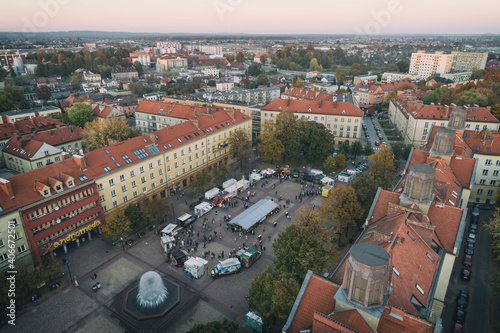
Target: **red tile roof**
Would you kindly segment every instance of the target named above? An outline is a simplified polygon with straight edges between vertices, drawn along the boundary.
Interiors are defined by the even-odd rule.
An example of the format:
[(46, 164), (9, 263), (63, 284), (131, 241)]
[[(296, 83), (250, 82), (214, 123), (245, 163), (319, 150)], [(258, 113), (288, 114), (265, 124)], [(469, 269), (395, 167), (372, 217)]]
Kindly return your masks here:
[(466, 107), (451, 105), (452, 106), (444, 105), (423, 105), (420, 109), (413, 112), (410, 112), (414, 118), (419, 119), (432, 119), (444, 121), (447, 121), (451, 115), (453, 109), (464, 109), (467, 111), (466, 120), (468, 122), (480, 122), (499, 123), (500, 121), (493, 116), (490, 111), (491, 107), (464, 106)]
[(313, 315), (315, 311), (325, 314), (333, 312), (335, 303), (334, 296), (340, 286), (320, 276), (313, 273), (311, 275), (301, 299), (298, 307), (289, 329), (288, 332), (293, 333), (297, 333), (301, 330), (306, 329), (312, 325), (313, 321)]
[(95, 105), (92, 105), (93, 109), (94, 110), (92, 110), (95, 116), (101, 118), (107, 118), (110, 113), (114, 110), (117, 110), (121, 112), (121, 111), (117, 109), (113, 106), (104, 104), (99, 104), (99, 103)]
[(435, 230), (436, 235), (444, 248), (453, 253), (454, 251), (454, 246), (457, 238), (462, 216), (464, 212), (462, 209), (442, 204), (433, 203), (429, 208), (429, 210), (427, 214), (432, 224), (436, 227)]
[(0, 124), (0, 140), (9, 138), (17, 134), (22, 135), (29, 134), (46, 130), (65, 125), (64, 123), (58, 120), (47, 117), (34, 117), (34, 118), (18, 120), (12, 123), (6, 123)]
[[(142, 100), (136, 110), (136, 112), (141, 112), (159, 116), (166, 116), (183, 119), (193, 119), (209, 113), (209, 108), (205, 107), (175, 103), (156, 101)], [(212, 106), (212, 112), (216, 111), (229, 110), (236, 110), (231, 108), (226, 108), (218, 106)]]
[(341, 312), (337, 312), (328, 317), (335, 321), (343, 324), (350, 328), (354, 329), (356, 332), (363, 333), (372, 333), (374, 332), (358, 311), (354, 309), (350, 310)]
[(13, 136), (5, 145), (2, 150), (4, 153), (8, 153), (19, 157), (24, 159), (31, 160), (33, 157), (43, 145), (43, 142), (36, 140), (31, 140), (31, 137), (27, 137)]
[(328, 93), (321, 91), (317, 91), (308, 89), (292, 87), (282, 93), (282, 96), (288, 96), (300, 99), (313, 100), (334, 101), (335, 99), (333, 94)]
[(468, 147), (473, 153), (477, 153), (489, 155), (500, 155), (500, 133), (496, 132), (477, 133), (474, 131), (466, 130), (463, 135), (463, 139)]
[(351, 103), (343, 102), (320, 101), (298, 100), (275, 99), (265, 106), (261, 111), (291, 111), (295, 113), (303, 113), (320, 114), (344, 116), (348, 116), (363, 117), (363, 111)]
[[(434, 333), (434, 325), (424, 320), (418, 318), (398, 309), (391, 307), (387, 307), (382, 314), (379, 324), (377, 328), (378, 332), (385, 333)], [(391, 315), (391, 309), (396, 315), (402, 319), (400, 319)]]

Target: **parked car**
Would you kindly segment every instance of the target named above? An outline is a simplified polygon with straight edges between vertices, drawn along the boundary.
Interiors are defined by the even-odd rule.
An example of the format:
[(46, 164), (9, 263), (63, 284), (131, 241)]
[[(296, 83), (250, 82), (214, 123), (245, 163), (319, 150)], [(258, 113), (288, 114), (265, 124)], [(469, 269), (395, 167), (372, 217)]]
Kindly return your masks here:
[(464, 256), (463, 265), (467, 267), (471, 267), (472, 265), (472, 256), (467, 254)]
[(491, 208), (490, 206), (485, 204), (479, 204), (481, 203), (475, 205), (475, 207), (479, 209), (490, 210)]
[(467, 268), (463, 268), (463, 269), (462, 273), (461, 278), (465, 280), (470, 280), (471, 274), (471, 270)]
[(455, 323), (454, 329), (454, 333), (463, 333), (463, 325), (458, 323)]
[(261, 172), (261, 170), (257, 169), (253, 169), (252, 172), (254, 174), (260, 174)]
[(470, 226), (469, 232), (472, 233), (476, 234), (477, 233), (478, 225), (474, 223), (473, 222)]
[(194, 201), (196, 202), (192, 202), (189, 206), (190, 210), (194, 210), (194, 208), (200, 204), (201, 204), (201, 201)]
[(457, 306), (461, 309), (466, 309), (468, 304), (468, 291), (466, 290), (461, 290), (460, 293), (459, 297), (457, 299)]
[(480, 212), (478, 207), (476, 206), (478, 205), (476, 205), (473, 210), (472, 212), (472, 216), (479, 216)]
[(379, 142), (377, 140), (375, 143), (375, 146), (379, 146)]
[(473, 255), (474, 253), (474, 244), (472, 243), (468, 243), (466, 246), (465, 253), (468, 255)]
[(469, 233), (467, 238), (467, 242), (469, 243), (473, 243), (474, 244), (476, 240), (476, 234), (472, 233)]
[(461, 324), (463, 324), (465, 320), (465, 311), (461, 309), (458, 309), (456, 313), (456, 317), (457, 317), (456, 321)]

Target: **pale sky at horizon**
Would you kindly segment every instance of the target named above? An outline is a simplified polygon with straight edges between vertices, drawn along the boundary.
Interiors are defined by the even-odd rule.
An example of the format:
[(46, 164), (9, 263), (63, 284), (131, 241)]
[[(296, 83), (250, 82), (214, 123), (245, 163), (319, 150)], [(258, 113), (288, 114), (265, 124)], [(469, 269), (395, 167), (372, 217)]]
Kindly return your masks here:
[(455, 1), (447, 0), (358, 0), (346, 2), (311, 0), (306, 1), (290, 0), (191, 0), (183, 1), (162, 0), (83, 0), (21, 0), (3, 5), (0, 17), (0, 31), (33, 32), (80, 30), (138, 32), (179, 33), (183, 32), (192, 33), (303, 34), (313, 33), (320, 34), (424, 34), (428, 33), (461, 34), (500, 33), (500, 21), (497, 17), (500, 10), (500, 0)]

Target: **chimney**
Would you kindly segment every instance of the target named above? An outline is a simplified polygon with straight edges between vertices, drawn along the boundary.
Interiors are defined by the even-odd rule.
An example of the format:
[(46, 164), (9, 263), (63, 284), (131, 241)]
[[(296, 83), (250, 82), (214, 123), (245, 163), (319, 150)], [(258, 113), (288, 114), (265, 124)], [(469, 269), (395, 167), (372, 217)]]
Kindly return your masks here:
[(156, 146), (157, 142), (157, 138), (156, 134), (155, 134), (151, 132), (150, 132), (148, 133), (147, 134), (148, 137)]
[(82, 155), (73, 154), (73, 159), (75, 162), (79, 167), (82, 171), (86, 171), (87, 169), (87, 168), (83, 153)]
[(235, 116), (234, 109), (229, 109), (231, 110), (226, 110), (226, 113), (230, 116), (232, 120), (235, 120)]
[(0, 187), (7, 195), (10, 199), (13, 199), (14, 197), (12, 186), (9, 180), (1, 178), (0, 179)]
[(113, 139), (109, 138), (108, 139), (108, 146), (118, 143), (118, 140)]
[(63, 151), (61, 154), (61, 156), (62, 160), (66, 160), (66, 159), (70, 158), (70, 154), (67, 152)]
[(1, 116), (2, 120), (2, 123), (10, 123), (10, 121), (8, 117), (6, 116)]

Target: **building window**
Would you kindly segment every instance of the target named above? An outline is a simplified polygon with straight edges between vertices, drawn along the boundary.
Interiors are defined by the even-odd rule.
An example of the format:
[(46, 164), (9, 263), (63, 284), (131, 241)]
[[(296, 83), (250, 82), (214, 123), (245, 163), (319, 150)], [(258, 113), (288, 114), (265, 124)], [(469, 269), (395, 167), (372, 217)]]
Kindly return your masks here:
[(365, 299), (367, 283), (367, 280), (359, 276), (355, 276), (354, 279), (354, 287), (352, 297), (353, 299), (358, 301), (364, 303)]
[(130, 176), (133, 177), (135, 176), (135, 172), (133, 170), (130, 172)]
[(144, 173), (144, 167), (140, 167), (140, 173)]
[(36, 165), (38, 167), (42, 167), (43, 166), (43, 162), (37, 162)]
[(496, 180), (491, 180), (490, 183), (491, 186), (496, 186)]
[(114, 185), (114, 179), (110, 179), (109, 181), (109, 185), (112, 186)]
[(116, 196), (116, 192), (117, 191), (113, 190), (111, 192), (112, 197), (115, 197)]
[(494, 192), (494, 190), (488, 190), (488, 191), (487, 195), (490, 196), (492, 196)]
[(137, 185), (136, 186), (136, 181), (134, 181), (136, 180), (132, 181), (132, 186), (134, 189)]
[(479, 183), (481, 185), (485, 185), (486, 180), (485, 179), (481, 179)]
[(418, 284), (418, 282), (415, 286), (420, 293), (425, 296), (425, 292)]
[(103, 202), (107, 199), (105, 199), (105, 195), (101, 195), (100, 198), (101, 202)]
[(492, 160), (488, 159), (485, 161), (485, 165), (489, 166), (490, 164), (491, 166), (491, 161)]
[(494, 170), (493, 172), (493, 176), (498, 176), (499, 175), (499, 171), (498, 170)]
[(0, 262), (3, 262), (7, 260), (8, 258), (8, 257), (7, 253), (3, 253), (5, 254), (1, 254), (0, 257)]
[(156, 178), (155, 177), (154, 173), (150, 173), (150, 178), (152, 179)]
[(122, 192), (126, 192), (127, 190), (127, 189), (126, 185), (123, 185), (122, 188)]
[(117, 201), (113, 201), (113, 207), (117, 207), (118, 205)]
[(127, 202), (128, 200), (128, 196), (124, 196), (123, 198), (123, 202)]
[(125, 176), (124, 175), (120, 175), (120, 180), (121, 182), (125, 181)]
[(107, 210), (107, 206), (102, 206), (103, 208), (103, 212), (106, 212)]
[(163, 169), (159, 169), (159, 175), (162, 175), (163, 173)]
[(137, 197), (138, 196), (138, 192), (136, 191), (134, 191), (133, 194), (134, 197)]
[(141, 177), (141, 182), (143, 183), (147, 182), (146, 181), (145, 177)]
[(20, 254), (26, 251), (26, 247), (24, 244), (20, 246), (17, 248), (19, 254)]
[(489, 170), (485, 169), (482, 171), (482, 175), (487, 176), (488, 175), (488, 171)]
[(477, 195), (482, 195), (483, 191), (483, 189), (478, 189), (477, 191)]

